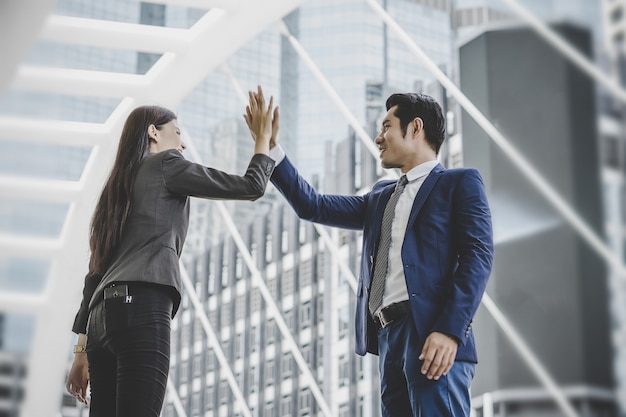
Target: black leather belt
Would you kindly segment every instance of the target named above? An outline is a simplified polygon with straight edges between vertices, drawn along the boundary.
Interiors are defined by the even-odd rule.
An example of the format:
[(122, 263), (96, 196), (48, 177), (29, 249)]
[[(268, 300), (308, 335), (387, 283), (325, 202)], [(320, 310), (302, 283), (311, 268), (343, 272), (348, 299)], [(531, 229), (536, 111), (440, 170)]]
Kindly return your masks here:
[(380, 312), (373, 317), (374, 321), (380, 328), (384, 328), (394, 321), (403, 317), (410, 311), (410, 302), (407, 300), (401, 302), (395, 303), (381, 309)]

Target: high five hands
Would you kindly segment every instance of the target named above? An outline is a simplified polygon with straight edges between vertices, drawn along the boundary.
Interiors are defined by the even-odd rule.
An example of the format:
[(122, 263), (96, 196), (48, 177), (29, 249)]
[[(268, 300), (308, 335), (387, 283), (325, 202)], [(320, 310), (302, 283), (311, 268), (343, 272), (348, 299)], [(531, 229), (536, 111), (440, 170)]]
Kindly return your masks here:
[(252, 136), (255, 141), (261, 138), (265, 139), (268, 135), (270, 139), (269, 146), (271, 150), (277, 143), (277, 136), (279, 128), (279, 115), (278, 106), (272, 110), (273, 104), (273, 97), (271, 96), (267, 109), (265, 109), (265, 100), (261, 86), (258, 86), (258, 92), (249, 91), (249, 103), (246, 107), (246, 114), (244, 114), (244, 118), (250, 130)]

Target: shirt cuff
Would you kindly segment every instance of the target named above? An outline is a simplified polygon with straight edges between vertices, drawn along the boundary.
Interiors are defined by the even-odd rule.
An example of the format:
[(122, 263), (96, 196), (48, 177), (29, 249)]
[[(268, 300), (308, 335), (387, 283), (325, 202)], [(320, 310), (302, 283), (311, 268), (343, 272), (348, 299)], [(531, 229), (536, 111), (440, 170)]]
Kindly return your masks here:
[(276, 165), (280, 164), (285, 157), (286, 155), (283, 149), (280, 145), (281, 144), (277, 144), (274, 148), (270, 149), (269, 153), (269, 157), (273, 159), (276, 163)]

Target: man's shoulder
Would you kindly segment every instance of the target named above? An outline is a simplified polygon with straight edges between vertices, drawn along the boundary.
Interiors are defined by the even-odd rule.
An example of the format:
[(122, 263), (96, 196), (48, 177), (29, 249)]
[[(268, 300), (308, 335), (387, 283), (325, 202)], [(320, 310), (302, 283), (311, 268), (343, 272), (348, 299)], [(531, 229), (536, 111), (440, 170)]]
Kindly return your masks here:
[(452, 178), (457, 178), (465, 176), (476, 176), (480, 177), (480, 173), (477, 168), (467, 167), (460, 167), (456, 168), (443, 169), (441, 172), (441, 175)]
[(378, 181), (372, 186), (372, 192), (380, 191), (383, 189), (387, 186), (393, 184), (394, 184), (398, 181), (395, 179), (382, 179)]

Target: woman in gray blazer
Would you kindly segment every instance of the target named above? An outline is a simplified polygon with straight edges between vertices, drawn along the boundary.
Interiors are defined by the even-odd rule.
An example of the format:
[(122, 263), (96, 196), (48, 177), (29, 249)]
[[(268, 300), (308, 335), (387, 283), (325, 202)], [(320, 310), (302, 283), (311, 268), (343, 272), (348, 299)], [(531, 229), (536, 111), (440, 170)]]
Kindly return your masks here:
[(189, 196), (213, 199), (255, 200), (263, 195), (275, 162), (268, 157), (273, 103), (271, 98), (268, 106), (261, 100), (255, 101), (252, 110), (258, 131), (265, 133), (256, 137), (253, 156), (244, 176), (232, 175), (187, 161), (181, 154), (185, 148), (175, 114), (165, 108), (153, 106), (140, 107), (131, 112), (123, 129), (115, 162), (101, 195), (91, 222), (90, 241), (91, 257), (83, 291), (83, 298), (72, 329), (78, 336), (74, 360), (66, 383), (67, 391), (85, 404), (87, 384), (91, 385), (90, 417), (158, 417), (163, 404), (169, 368), (170, 346), (170, 321), (177, 311), (181, 298), (179, 261), (189, 222)]

